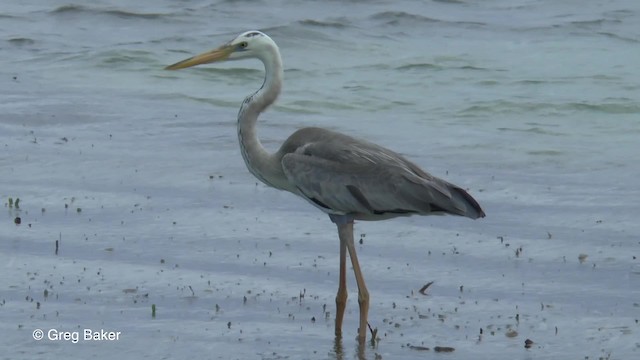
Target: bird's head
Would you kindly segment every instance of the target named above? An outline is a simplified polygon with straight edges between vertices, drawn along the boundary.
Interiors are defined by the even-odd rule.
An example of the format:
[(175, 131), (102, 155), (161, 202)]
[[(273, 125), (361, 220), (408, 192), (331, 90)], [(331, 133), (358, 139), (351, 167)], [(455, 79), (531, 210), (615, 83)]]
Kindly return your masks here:
[(215, 49), (186, 59), (166, 67), (165, 70), (174, 70), (181, 69), (198, 65), (216, 62), (252, 58), (257, 58), (261, 59), (272, 51), (277, 48), (274, 41), (267, 35), (259, 31), (248, 31), (241, 34), (229, 42)]

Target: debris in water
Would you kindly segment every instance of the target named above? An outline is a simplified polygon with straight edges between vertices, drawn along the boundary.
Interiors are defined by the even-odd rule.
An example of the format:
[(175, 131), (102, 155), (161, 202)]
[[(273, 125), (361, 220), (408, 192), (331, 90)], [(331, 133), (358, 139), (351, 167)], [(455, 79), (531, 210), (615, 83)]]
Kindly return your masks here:
[(531, 348), (534, 343), (532, 340), (528, 339), (525, 340), (525, 345), (524, 347), (528, 349)]
[(419, 290), (419, 292), (420, 294), (427, 296), (426, 291), (434, 282), (435, 281), (431, 281), (427, 283)]
[(413, 350), (422, 351), (428, 351), (431, 349), (428, 347), (420, 346), (408, 345), (409, 348)]
[(455, 349), (453, 347), (441, 346), (435, 346), (434, 349), (435, 352), (453, 352)]
[(368, 322), (367, 325), (370, 331), (371, 335), (371, 340), (370, 338), (371, 345), (375, 347), (376, 343), (376, 342), (378, 339), (377, 335), (378, 329), (376, 328), (372, 328), (370, 324)]
[(505, 335), (510, 338), (516, 337), (518, 336), (518, 332), (516, 330), (512, 329), (511, 329), (507, 331)]

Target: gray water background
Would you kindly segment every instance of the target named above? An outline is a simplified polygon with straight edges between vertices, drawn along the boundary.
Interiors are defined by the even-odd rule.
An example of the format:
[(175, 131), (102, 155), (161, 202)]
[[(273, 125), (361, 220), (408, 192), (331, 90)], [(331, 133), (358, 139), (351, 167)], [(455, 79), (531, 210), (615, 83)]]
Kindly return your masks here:
[[(0, 10), (0, 194), (5, 210), (0, 226), (0, 345), (4, 358), (117, 358), (321, 359), (362, 358), (405, 359), (437, 357), (434, 345), (455, 347), (449, 358), (525, 359), (592, 358), (631, 359), (640, 352), (640, 226), (637, 222), (640, 136), (640, 3), (633, 1), (202, 1), (70, 1), (3, 1)], [(250, 28), (267, 32), (280, 46), (286, 70), (284, 91), (276, 105), (260, 119), (260, 135), (268, 149), (276, 149), (289, 133), (302, 126), (324, 126), (393, 148), (434, 174), (469, 189), (484, 207), (488, 218), (476, 221), (447, 217), (410, 218), (374, 223), (358, 223), (359, 254), (372, 299), (370, 321), (382, 337), (377, 347), (356, 350), (357, 294), (352, 277), (344, 341), (333, 342), (334, 295), (337, 288), (337, 234), (326, 216), (299, 199), (256, 183), (242, 163), (235, 133), (235, 117), (241, 100), (263, 81), (260, 63), (246, 61), (169, 73), (162, 67), (221, 44)], [(31, 334), (35, 328), (80, 331), (85, 328), (122, 331), (122, 339), (112, 342), (34, 341)], [(427, 281), (435, 281), (425, 297), (417, 292)], [(8, 207), (8, 198), (20, 198), (20, 208)], [(524, 349), (524, 339), (534, 340), (533, 348)], [(156, 319), (151, 319), (151, 304), (157, 305)]]

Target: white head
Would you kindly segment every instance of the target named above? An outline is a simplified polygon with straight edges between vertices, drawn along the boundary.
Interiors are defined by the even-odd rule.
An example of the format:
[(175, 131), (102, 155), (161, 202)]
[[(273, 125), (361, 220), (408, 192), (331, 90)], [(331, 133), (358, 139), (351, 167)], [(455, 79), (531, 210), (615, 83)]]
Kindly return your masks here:
[(265, 34), (259, 31), (248, 31), (241, 34), (234, 39), (218, 48), (195, 56), (166, 67), (167, 70), (176, 70), (203, 64), (222, 61), (246, 59), (249, 58), (256, 58), (260, 59), (264, 62), (269, 60), (268, 58), (279, 54), (277, 46), (273, 40)]

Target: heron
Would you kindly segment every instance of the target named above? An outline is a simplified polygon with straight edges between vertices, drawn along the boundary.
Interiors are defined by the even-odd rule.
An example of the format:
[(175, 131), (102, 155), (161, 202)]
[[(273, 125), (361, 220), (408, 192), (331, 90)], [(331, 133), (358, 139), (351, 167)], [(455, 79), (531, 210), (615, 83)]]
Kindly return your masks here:
[(401, 155), (384, 147), (337, 132), (317, 127), (308, 127), (297, 130), (285, 141), (275, 153), (268, 152), (258, 138), (256, 126), (259, 115), (275, 102), (280, 93), (283, 82), (283, 65), (279, 48), (269, 36), (262, 32), (253, 30), (245, 32), (217, 48), (167, 66), (165, 70), (176, 70), (203, 64), (225, 61), (248, 59), (258, 59), (263, 63), (265, 71), (264, 82), (259, 89), (244, 99), (237, 115), (237, 132), (241, 153), (248, 170), (262, 182), (273, 188), (290, 192), (304, 199), (327, 215), (337, 227), (339, 242), (339, 283), (336, 297), (335, 336), (340, 339), (347, 299), (346, 274), (346, 255), (349, 254), (358, 290), (359, 316), (358, 341), (365, 342), (368, 324), (369, 294), (359, 263), (354, 243), (353, 228), (355, 220), (372, 221), (414, 215), (449, 214), (476, 219), (486, 216), (478, 202), (462, 188), (432, 175)]

